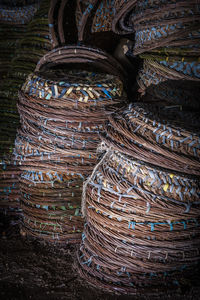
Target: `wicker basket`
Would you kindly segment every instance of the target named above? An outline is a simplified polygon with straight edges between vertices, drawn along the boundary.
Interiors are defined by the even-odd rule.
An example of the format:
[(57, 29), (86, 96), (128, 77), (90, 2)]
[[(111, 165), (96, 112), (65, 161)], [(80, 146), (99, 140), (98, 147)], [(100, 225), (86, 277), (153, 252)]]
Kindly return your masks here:
[(199, 118), (195, 114), (174, 111), (161, 107), (145, 104), (132, 104), (127, 110), (120, 112), (123, 114), (120, 116), (113, 114), (109, 119), (110, 122), (105, 129), (105, 134), (101, 136), (110, 146), (114, 145), (118, 150), (134, 156), (136, 158), (176, 171), (199, 175), (199, 140), (198, 136), (199, 128)]
[(194, 57), (186, 57), (166, 56), (152, 55), (144, 54), (140, 56), (141, 58), (145, 59), (145, 64), (155, 71), (156, 71), (157, 76), (160, 76), (169, 79), (178, 80), (189, 80), (198, 81), (200, 80), (199, 63), (198, 58)]
[(161, 103), (164, 105), (170, 105), (179, 106), (183, 108), (192, 109), (199, 109), (199, 94), (200, 90), (198, 79), (193, 76), (187, 76), (187, 81), (185, 75), (166, 67), (165, 68), (160, 64), (157, 63), (156, 60), (150, 60), (145, 58), (142, 67), (139, 71), (137, 78), (137, 82), (139, 87), (138, 91), (141, 96), (140, 101), (147, 102), (154, 102)]
[(115, 60), (101, 50), (77, 46), (67, 46), (55, 49), (45, 55), (38, 63), (35, 73), (29, 75), (20, 92), (18, 108), (20, 115), (21, 125), (15, 143), (15, 160), (21, 171), (20, 184), (22, 209), (24, 217), (23, 228), (28, 234), (51, 241), (75, 243), (80, 241), (83, 222), (80, 213), (80, 204), (83, 180), (89, 175), (97, 161), (96, 149), (99, 141), (99, 133), (102, 129), (103, 124), (116, 107), (120, 106), (123, 98), (123, 84), (117, 75), (124, 76), (123, 68), (116, 64)]
[[(105, 152), (84, 186), (82, 209), (86, 216), (86, 224), (82, 237), (82, 241), (78, 255), (77, 270), (82, 277), (92, 284), (113, 292), (133, 294), (156, 294), (159, 289), (171, 288), (175, 289), (186, 282), (191, 283), (197, 274), (200, 257), (199, 252), (200, 241), (199, 237), (200, 225), (199, 209), (200, 205), (199, 196), (200, 188), (198, 171), (188, 171), (189, 165), (179, 157), (190, 158), (199, 169), (199, 157), (196, 151), (199, 147), (198, 137), (193, 127), (187, 128), (183, 125), (188, 121), (180, 121), (176, 114), (170, 114), (163, 108), (155, 113), (152, 105), (135, 104), (109, 116), (109, 122), (105, 127), (105, 132), (102, 136), (103, 140), (100, 150)], [(168, 162), (164, 163), (159, 156), (150, 159), (152, 155), (159, 152)], [(180, 163), (179, 171), (175, 166), (176, 158)], [(173, 152), (173, 166), (169, 160)], [(174, 143), (174, 148), (169, 151), (172, 143)], [(156, 148), (151, 148), (149, 144), (154, 144)], [(190, 148), (195, 147), (195, 151)]]
[(142, 0), (144, 1), (137, 1), (136, 8), (132, 16), (132, 21), (135, 32), (136, 43), (135, 44), (134, 55), (155, 50), (161, 52), (176, 53), (176, 55), (188, 55), (198, 55), (199, 51), (199, 20), (200, 14), (199, 5), (199, 1), (191, 1), (183, 0), (179, 1), (175, 0), (158, 0), (148, 1)]
[[(152, 165), (147, 165), (115, 151), (110, 152), (96, 170), (88, 184), (86, 192), (87, 198), (87, 225), (84, 230), (81, 247), (78, 256), (79, 263), (78, 270), (83, 277), (91, 282), (97, 281), (100, 287), (105, 287), (110, 290), (133, 294), (142, 290), (149, 286), (154, 288), (165, 285), (176, 288), (176, 280), (181, 284), (194, 273), (200, 258), (198, 250), (199, 246), (199, 207), (200, 203), (198, 198), (199, 188), (199, 182), (197, 178), (170, 174), (170, 170), (160, 170)], [(182, 201), (178, 192), (167, 191), (167, 187), (171, 188), (175, 184), (169, 179), (176, 181), (176, 189), (185, 190), (187, 185), (192, 184), (197, 193)], [(148, 168), (149, 176), (142, 172)], [(153, 182), (153, 175), (157, 176), (157, 182)], [(162, 185), (158, 188), (158, 182)]]

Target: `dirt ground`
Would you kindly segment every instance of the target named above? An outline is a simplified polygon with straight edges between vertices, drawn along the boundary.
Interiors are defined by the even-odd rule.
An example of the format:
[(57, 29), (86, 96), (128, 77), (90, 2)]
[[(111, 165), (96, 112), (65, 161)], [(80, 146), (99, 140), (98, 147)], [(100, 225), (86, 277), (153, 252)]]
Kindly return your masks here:
[[(1, 219), (0, 224), (0, 300), (26, 299), (49, 300), (63, 299), (98, 300), (102, 299), (109, 300), (150, 299), (155, 299), (147, 295), (143, 296), (123, 296), (107, 293), (97, 288), (90, 287), (87, 283), (81, 280), (74, 271), (73, 265), (76, 251), (76, 247), (68, 246), (65, 247), (47, 244), (36, 240), (21, 236), (18, 222), (2, 215), (0, 215)], [(160, 298), (159, 295), (156, 299), (182, 299), (195, 300), (200, 299), (200, 289), (197, 282), (196, 286), (187, 286), (180, 288), (175, 292), (170, 292)]]

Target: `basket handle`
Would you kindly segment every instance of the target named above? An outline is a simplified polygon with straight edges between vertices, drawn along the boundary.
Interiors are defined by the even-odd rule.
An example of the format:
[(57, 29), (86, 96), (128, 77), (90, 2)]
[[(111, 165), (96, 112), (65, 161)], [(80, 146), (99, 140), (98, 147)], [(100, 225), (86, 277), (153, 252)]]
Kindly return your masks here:
[(43, 56), (39, 61), (35, 69), (35, 72), (42, 72), (46, 70), (51, 67), (55, 67), (56, 65), (63, 64), (90, 64), (104, 72), (117, 76), (124, 82), (126, 82), (127, 75), (126, 72), (119, 62), (115, 60), (112, 56), (100, 49), (83, 46), (79, 46), (63, 46), (52, 50)]

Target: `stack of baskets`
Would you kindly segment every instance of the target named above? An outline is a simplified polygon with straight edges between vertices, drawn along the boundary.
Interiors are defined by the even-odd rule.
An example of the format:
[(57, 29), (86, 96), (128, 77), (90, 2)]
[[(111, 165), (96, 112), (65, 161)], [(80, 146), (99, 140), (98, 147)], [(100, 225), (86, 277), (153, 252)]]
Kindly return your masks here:
[(200, 148), (199, 129), (200, 121), (198, 113), (199, 109), (199, 31), (200, 27), (199, 18), (199, 1), (159, 0), (143, 0), (136, 2), (131, 18), (135, 34), (135, 45), (133, 53), (144, 59), (143, 69), (139, 73), (138, 77), (140, 100), (149, 103), (132, 104), (128, 107), (110, 116), (101, 136), (102, 142), (100, 149), (105, 151), (100, 163), (95, 167), (92, 174), (85, 183), (82, 201), (83, 212), (86, 217), (86, 224), (82, 237), (82, 241), (78, 256), (77, 269), (81, 276), (94, 285), (121, 293), (154, 295), (163, 292), (170, 287), (175, 287), (190, 283), (196, 276), (199, 268), (200, 228), (199, 198), (200, 190), (200, 168), (199, 152)]
[(133, 27), (131, 26), (130, 19), (131, 14), (135, 6), (136, 0), (127, 1), (117, 0), (86, 0), (77, 0), (76, 11), (76, 22), (78, 33), (78, 38), (79, 42), (83, 42), (98, 47), (103, 48), (106, 52), (112, 53), (116, 47), (120, 38), (124, 35), (129, 35), (129, 37), (131, 33), (133, 39)]
[[(1, 31), (0, 29), (1, 35), (0, 49), (1, 47), (0, 63), (1, 67), (0, 72), (1, 83), (0, 84), (0, 115), (1, 119), (0, 124), (0, 130), (1, 134), (0, 141), (0, 184), (0, 208), (4, 211), (12, 212), (18, 211), (19, 203), (19, 191), (17, 179), (19, 172), (14, 166), (12, 160), (12, 152), (16, 133), (16, 129), (19, 123), (19, 119), (16, 107), (17, 97), (17, 90), (19, 86), (14, 82), (12, 80), (12, 64), (11, 62), (16, 52), (16, 48), (18, 48), (21, 40), (25, 33), (27, 24), (32, 18), (38, 8), (38, 2), (37, 2), (21, 7), (22, 6), (9, 7), (2, 4), (0, 12)], [(13, 94), (13, 89), (16, 92)]]
[(132, 294), (158, 294), (158, 289), (162, 284), (162, 291), (169, 286), (173, 287), (190, 282), (197, 274), (199, 260), (200, 232), (199, 195), (200, 191), (199, 178), (200, 174), (199, 147), (199, 123), (187, 124), (187, 116), (169, 111), (164, 107), (157, 108), (151, 104), (133, 104), (125, 109), (111, 115), (103, 133), (101, 149), (105, 148), (106, 152), (86, 183), (85, 198), (83, 198), (83, 210), (86, 215), (86, 224), (82, 238), (82, 242), (78, 256), (79, 263), (78, 268), (80, 275), (94, 285), (113, 291)]
[(82, 186), (83, 181), (91, 172), (97, 161), (96, 149), (99, 141), (99, 133), (102, 129), (102, 124), (113, 110), (120, 105), (123, 89), (123, 85), (119, 77), (123, 76), (123, 70), (112, 57), (97, 49), (75, 46), (63, 46), (55, 49), (45, 55), (38, 63), (35, 73), (29, 75), (19, 94), (19, 103), (18, 107), (21, 119), (21, 127), (18, 132), (15, 144), (15, 158), (21, 172), (20, 180), (21, 200), (24, 220), (23, 229), (30, 235), (50, 241), (66, 242), (75, 243), (80, 241), (83, 224), (80, 209)]
[[(196, 96), (199, 92), (199, 88), (196, 83), (200, 81), (199, 62), (200, 38), (200, 1), (181, 1), (177, 0), (163, 1), (156, 1), (138, 1), (134, 12), (131, 19), (135, 30), (135, 46), (133, 52), (134, 55), (139, 55), (144, 60), (143, 67), (140, 71), (138, 77), (138, 83), (140, 87), (139, 92), (143, 95), (146, 93), (147, 100), (153, 97), (159, 101), (161, 100), (162, 96), (158, 96), (157, 90), (162, 90), (167, 106), (168, 104), (181, 105), (176, 102), (180, 95), (178, 91), (182, 82), (182, 89), (185, 89), (185, 81), (190, 81), (189, 85), (191, 89), (187, 88), (186, 97), (183, 95), (183, 106), (194, 108), (197, 105), (192, 103), (194, 92)], [(173, 95), (167, 104), (166, 90), (165, 87), (169, 81), (169, 85), (167, 88)], [(190, 99), (186, 98), (189, 94)]]

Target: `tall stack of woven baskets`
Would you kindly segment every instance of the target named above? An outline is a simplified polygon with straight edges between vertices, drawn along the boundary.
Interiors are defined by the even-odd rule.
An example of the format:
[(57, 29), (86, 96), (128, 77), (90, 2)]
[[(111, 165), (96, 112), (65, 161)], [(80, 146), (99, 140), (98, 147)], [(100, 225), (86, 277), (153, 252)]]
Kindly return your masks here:
[(1, 7), (0, 13), (1, 31), (1, 39), (0, 46), (1, 50), (0, 59), (0, 76), (1, 80), (0, 87), (0, 114), (1, 118), (0, 125), (1, 136), (0, 141), (0, 159), (1, 161), (0, 166), (1, 170), (0, 175), (0, 209), (11, 213), (19, 210), (19, 190), (17, 178), (19, 172), (13, 164), (12, 157), (12, 152), (16, 133), (16, 129), (19, 123), (19, 119), (16, 106), (17, 98), (17, 93), (19, 86), (18, 74), (13, 81), (13, 73), (12, 60), (14, 59), (17, 50), (20, 46), (21, 41), (25, 35), (27, 29), (27, 25), (34, 16), (39, 6), (38, 1), (27, 1), (26, 5), (20, 7), (22, 1), (4, 1)]
[(196, 277), (199, 269), (200, 225), (200, 186), (199, 182), (200, 168), (199, 152), (200, 148), (199, 127), (199, 117), (197, 113), (199, 106), (198, 96), (199, 66), (199, 1), (156, 1), (137, 1), (135, 9), (131, 17), (136, 34), (136, 39), (134, 51), (135, 55), (145, 52), (141, 57), (145, 58), (143, 68), (140, 72), (138, 79), (141, 95), (140, 102), (151, 102), (132, 104), (111, 115), (101, 135), (102, 142), (100, 146), (100, 151), (105, 151), (101, 160), (85, 183), (82, 202), (82, 210), (86, 218), (82, 241), (78, 255), (77, 269), (80, 275), (94, 286), (120, 293), (158, 295), (167, 289), (180, 287), (184, 284), (189, 285)]
[(99, 142), (99, 133), (102, 129), (102, 125), (110, 113), (122, 103), (124, 72), (121, 66), (117, 64), (115, 60), (101, 50), (78, 46), (66, 46), (56, 48), (42, 57), (33, 73), (28, 76), (19, 95), (19, 103), (18, 108), (22, 125), (18, 132), (15, 144), (15, 160), (20, 170), (21, 203), (23, 212), (23, 230), (29, 235), (46, 240), (50, 242), (71, 243), (80, 242), (83, 225), (80, 207), (83, 180), (90, 174), (97, 161), (96, 149)]

